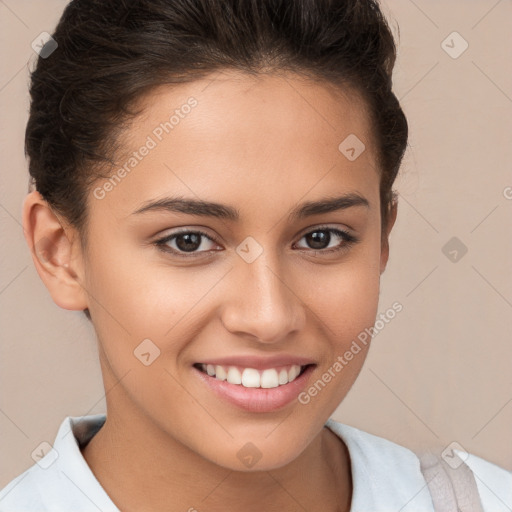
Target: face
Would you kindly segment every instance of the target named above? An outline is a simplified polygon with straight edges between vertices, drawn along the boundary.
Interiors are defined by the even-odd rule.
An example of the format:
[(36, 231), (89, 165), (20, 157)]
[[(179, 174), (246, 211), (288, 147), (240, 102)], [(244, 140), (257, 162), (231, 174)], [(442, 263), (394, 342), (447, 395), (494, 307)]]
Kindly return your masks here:
[[(175, 87), (162, 87), (143, 99), (144, 112), (130, 126), (123, 139), (126, 152), (110, 181), (97, 181), (89, 196), (88, 249), (77, 272), (99, 341), (102, 370), (107, 394), (108, 415), (127, 426), (177, 442), (211, 462), (239, 471), (249, 470), (240, 448), (262, 455), (255, 469), (272, 469), (293, 461), (309, 445), (352, 386), (364, 362), (369, 344), (357, 337), (374, 324), (378, 304), (380, 275), (387, 261), (387, 248), (381, 238), (378, 167), (370, 126), (363, 105), (353, 92), (340, 91), (293, 76), (267, 75), (253, 78), (230, 71), (200, 81)], [(303, 373), (295, 377), (295, 364)], [(196, 207), (186, 201), (201, 201)], [(352, 358), (343, 356), (352, 348)]]

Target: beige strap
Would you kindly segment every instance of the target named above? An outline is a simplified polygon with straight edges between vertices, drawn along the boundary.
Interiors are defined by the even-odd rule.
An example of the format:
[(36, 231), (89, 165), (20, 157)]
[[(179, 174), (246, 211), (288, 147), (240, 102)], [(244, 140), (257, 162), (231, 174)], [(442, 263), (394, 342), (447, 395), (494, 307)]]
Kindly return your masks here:
[(420, 455), (420, 467), (423, 474), (428, 485), (434, 506), (435, 512), (484, 512), (473, 473), (467, 464), (466, 464), (453, 452), (451, 465), (447, 463), (444, 459), (438, 457), (432, 452), (428, 452)]

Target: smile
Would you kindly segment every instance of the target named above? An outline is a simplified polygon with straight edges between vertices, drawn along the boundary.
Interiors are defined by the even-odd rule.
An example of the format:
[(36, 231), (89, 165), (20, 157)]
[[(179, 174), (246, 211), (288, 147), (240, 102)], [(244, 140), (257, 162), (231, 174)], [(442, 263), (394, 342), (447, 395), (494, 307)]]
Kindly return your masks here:
[(231, 384), (238, 385), (248, 388), (274, 388), (285, 385), (293, 381), (304, 372), (308, 365), (301, 366), (297, 365), (290, 365), (262, 370), (258, 370), (253, 368), (243, 368), (235, 366), (227, 366), (198, 363), (193, 366), (201, 371), (214, 378), (221, 381), (226, 381)]

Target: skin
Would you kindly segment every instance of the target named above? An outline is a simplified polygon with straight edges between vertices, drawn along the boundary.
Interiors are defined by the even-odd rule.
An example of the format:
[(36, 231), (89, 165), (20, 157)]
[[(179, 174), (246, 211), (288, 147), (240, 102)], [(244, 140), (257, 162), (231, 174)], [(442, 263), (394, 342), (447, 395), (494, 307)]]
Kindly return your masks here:
[[(286, 353), (308, 357), (317, 363), (308, 385), (319, 379), (362, 331), (374, 324), (378, 305), (380, 278), (389, 257), (388, 236), (397, 215), (394, 204), (384, 238), (381, 233), (377, 155), (365, 106), (354, 91), (343, 91), (293, 75), (264, 74), (256, 78), (227, 70), (210, 78), (174, 87), (161, 87), (140, 100), (144, 111), (128, 129), (123, 140), (127, 155), (141, 147), (156, 127), (192, 96), (199, 102), (103, 200), (88, 196), (88, 249), (82, 252), (75, 229), (52, 211), (36, 191), (28, 195), (23, 206), (23, 225), (37, 271), (58, 306), (72, 311), (89, 308), (97, 336), (107, 404), (107, 422), (82, 452), (87, 462), (115, 504), (123, 511), (152, 511), (175, 510), (222, 511), (349, 510), (352, 493), (350, 458), (345, 444), (324, 425), (356, 380), (368, 352), (365, 346), (307, 406), (295, 401), (272, 413), (249, 413), (216, 397), (196, 376), (193, 363), (227, 355), (272, 355)], [(161, 211), (133, 215), (146, 201), (173, 195), (218, 202), (239, 209), (240, 221)], [(358, 206), (289, 222), (287, 214), (300, 203), (356, 192), (368, 200), (369, 208)], [(189, 259), (160, 251), (153, 242), (179, 229), (202, 229), (218, 241), (203, 240)], [(349, 246), (334, 233), (324, 247), (344, 247), (337, 253), (317, 252), (305, 235), (324, 225), (352, 232), (360, 241)], [(351, 132), (367, 146), (357, 160), (349, 161), (337, 148)], [(133, 356), (136, 346), (149, 337), (161, 353), (148, 367)], [(235, 250), (250, 235), (264, 250), (256, 260), (248, 264)], [(247, 469), (236, 454), (249, 441), (263, 454), (256, 465)], [(179, 251), (176, 239), (166, 244)]]

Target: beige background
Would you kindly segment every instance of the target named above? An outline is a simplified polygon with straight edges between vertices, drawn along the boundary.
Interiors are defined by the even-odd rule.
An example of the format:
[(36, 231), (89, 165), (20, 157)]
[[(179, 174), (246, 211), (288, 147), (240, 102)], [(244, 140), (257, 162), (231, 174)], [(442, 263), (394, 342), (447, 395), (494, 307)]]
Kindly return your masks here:
[[(391, 237), (391, 257), (383, 277), (379, 312), (384, 312), (397, 300), (405, 307), (376, 337), (360, 377), (333, 418), (414, 449), (457, 441), (468, 451), (512, 470), (512, 170), (512, 2), (508, 0), (453, 1), (387, 0), (382, 4), (395, 32), (400, 27), (399, 57), (395, 73), (395, 87), (410, 123), (410, 145), (396, 187), (400, 194), (398, 219)], [(62, 310), (54, 304), (36, 272), (21, 229), (21, 205), (27, 190), (28, 174), (23, 152), (23, 141), (28, 109), (28, 70), (35, 57), (30, 43), (43, 31), (51, 32), (67, 2), (60, 0), (30, 1), (0, 0), (1, 73), (0, 78), (0, 138), (2, 167), (0, 197), (1, 238), (0, 309), (1, 318), (0, 487), (34, 463), (30, 453), (43, 441), (53, 442), (60, 422), (68, 415), (78, 416), (106, 411), (93, 329), (81, 313)], [(454, 60), (440, 45), (455, 30), (470, 44), (467, 50)], [(469, 249), (459, 261), (452, 262), (441, 250), (454, 235)], [(461, 44), (448, 38), (448, 44), (459, 50)]]

